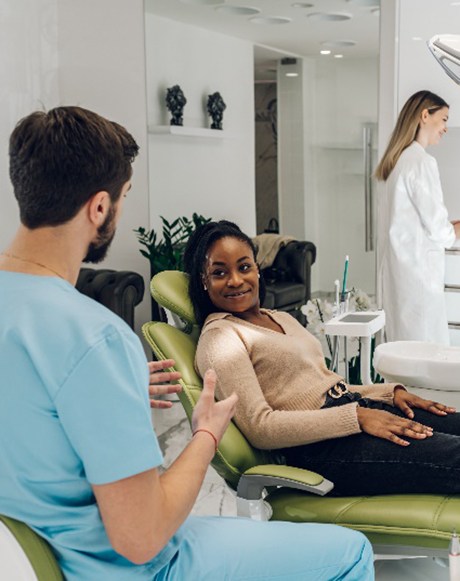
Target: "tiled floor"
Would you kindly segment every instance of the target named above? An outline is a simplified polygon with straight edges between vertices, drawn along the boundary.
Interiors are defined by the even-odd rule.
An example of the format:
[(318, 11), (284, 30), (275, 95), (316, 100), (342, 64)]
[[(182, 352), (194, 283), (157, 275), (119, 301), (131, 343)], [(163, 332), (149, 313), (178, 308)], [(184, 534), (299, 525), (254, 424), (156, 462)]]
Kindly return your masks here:
[[(164, 456), (164, 468), (168, 467), (180, 453), (190, 438), (191, 433), (187, 419), (180, 403), (175, 403), (170, 410), (154, 410), (153, 419), (155, 427)], [(437, 564), (431, 559), (413, 559), (376, 561), (376, 581), (449, 581), (448, 569)], [(234, 494), (216, 472), (210, 466), (193, 510), (193, 514), (200, 515), (213, 515), (236, 516), (236, 499)]]

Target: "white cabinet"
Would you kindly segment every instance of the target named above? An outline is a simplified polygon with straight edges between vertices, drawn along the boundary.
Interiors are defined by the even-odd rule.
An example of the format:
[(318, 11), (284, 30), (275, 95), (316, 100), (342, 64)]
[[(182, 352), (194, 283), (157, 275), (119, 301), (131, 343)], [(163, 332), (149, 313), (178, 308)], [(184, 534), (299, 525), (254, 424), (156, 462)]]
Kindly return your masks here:
[(449, 324), (451, 345), (460, 346), (460, 248), (446, 250), (446, 275), (445, 279), (446, 289), (446, 299), (447, 315)]

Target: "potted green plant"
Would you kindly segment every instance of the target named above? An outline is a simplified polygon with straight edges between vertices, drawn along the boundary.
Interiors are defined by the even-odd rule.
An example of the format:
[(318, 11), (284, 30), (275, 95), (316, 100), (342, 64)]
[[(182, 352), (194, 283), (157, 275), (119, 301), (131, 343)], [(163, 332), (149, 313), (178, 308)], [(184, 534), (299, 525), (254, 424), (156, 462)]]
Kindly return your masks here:
[[(148, 230), (142, 227), (135, 229), (134, 232), (141, 246), (140, 253), (149, 260), (151, 277), (160, 272), (166, 270), (183, 270), (183, 255), (186, 244), (191, 234), (200, 226), (209, 222), (212, 218), (206, 218), (194, 212), (191, 219), (185, 216), (179, 217), (170, 222), (161, 215), (162, 226), (161, 239), (158, 233), (154, 229)], [(152, 300), (152, 316), (153, 320), (164, 320), (164, 315), (160, 310), (156, 302)]]

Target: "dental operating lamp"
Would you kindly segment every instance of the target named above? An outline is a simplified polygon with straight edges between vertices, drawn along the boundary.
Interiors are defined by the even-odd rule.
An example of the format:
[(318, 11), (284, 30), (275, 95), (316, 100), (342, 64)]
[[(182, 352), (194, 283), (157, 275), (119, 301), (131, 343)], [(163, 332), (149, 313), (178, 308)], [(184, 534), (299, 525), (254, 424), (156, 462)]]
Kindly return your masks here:
[[(428, 42), (428, 48), (450, 78), (460, 85), (460, 35), (444, 34), (433, 36)], [(453, 64), (457, 68), (456, 72), (452, 67)]]

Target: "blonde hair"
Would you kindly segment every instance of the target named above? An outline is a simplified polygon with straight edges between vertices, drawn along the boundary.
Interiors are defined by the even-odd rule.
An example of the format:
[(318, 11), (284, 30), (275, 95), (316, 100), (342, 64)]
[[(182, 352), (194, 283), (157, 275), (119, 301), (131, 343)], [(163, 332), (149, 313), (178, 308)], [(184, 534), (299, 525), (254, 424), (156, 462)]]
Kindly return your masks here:
[(402, 152), (416, 139), (422, 113), (426, 109), (431, 114), (445, 107), (450, 107), (443, 99), (430, 91), (424, 90), (413, 94), (407, 101), (401, 111), (385, 152), (376, 169), (374, 175), (377, 180), (385, 181), (393, 170)]

